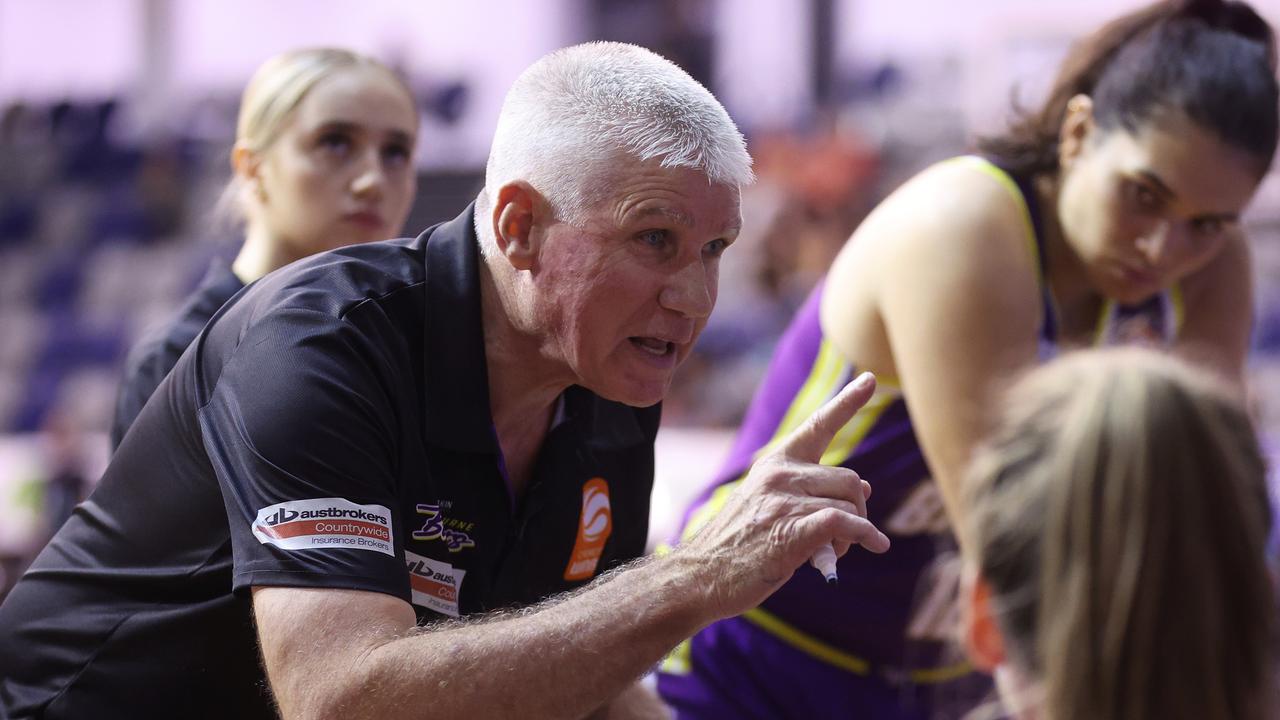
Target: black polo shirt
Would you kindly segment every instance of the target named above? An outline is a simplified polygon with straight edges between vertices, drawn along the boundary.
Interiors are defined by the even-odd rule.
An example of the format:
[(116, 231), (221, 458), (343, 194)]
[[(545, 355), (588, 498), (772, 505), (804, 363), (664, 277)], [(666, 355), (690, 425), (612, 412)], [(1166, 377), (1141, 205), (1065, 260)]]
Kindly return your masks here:
[(194, 340), (210, 319), (244, 284), (223, 260), (215, 258), (196, 289), (184, 302), (174, 317), (145, 334), (133, 348), (126, 359), (124, 377), (117, 399), (114, 418), (110, 431), (111, 447), (116, 448), (146, 402), (186, 349)]
[[(643, 553), (659, 408), (637, 409), (608, 402), (577, 386), (567, 390), (520, 503), (510, 493), (490, 417), (480, 310), (477, 246), (469, 211), (412, 239), (353, 246), (303, 260), (260, 280), (221, 309), (146, 404), (90, 499), (81, 505), (0, 608), (0, 715), (22, 717), (43, 711), (50, 717), (269, 716), (272, 711), (250, 617), (250, 588), (255, 585), (362, 589), (390, 594), (413, 603), (421, 621), (529, 603), (585, 583), (591, 576)], [(326, 633), (326, 627), (298, 626), (298, 633)]]

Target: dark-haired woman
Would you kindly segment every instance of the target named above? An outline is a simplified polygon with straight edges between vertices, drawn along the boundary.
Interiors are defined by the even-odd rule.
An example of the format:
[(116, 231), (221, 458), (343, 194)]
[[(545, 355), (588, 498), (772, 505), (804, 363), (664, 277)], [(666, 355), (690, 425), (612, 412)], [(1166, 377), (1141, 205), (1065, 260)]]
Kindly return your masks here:
[(841, 559), (835, 588), (816, 572), (801, 571), (758, 609), (704, 629), (665, 662), (658, 687), (681, 718), (864, 717), (868, 718), (959, 717), (981, 682), (947, 650), (955, 634), (959, 566), (950, 527), (963, 516), (958, 504), (960, 476), (971, 450), (990, 424), (991, 398), (1014, 374), (1067, 348), (1132, 340), (1169, 347), (1240, 381), (1249, 334), (1252, 301), (1250, 252), (1238, 222), (1272, 160), (1277, 138), (1277, 96), (1272, 29), (1242, 2), (1171, 2), (1148, 7), (1104, 26), (1072, 50), (1043, 109), (1018, 120), (1006, 135), (980, 143), (980, 155), (955, 159), (927, 169), (887, 198), (860, 226), (783, 337), (726, 464), (686, 517), (686, 537), (715, 512), (756, 456), (793, 428), (858, 372), (872, 370), (881, 381), (877, 395), (837, 436), (822, 461), (854, 468), (876, 488), (869, 516), (894, 542), (884, 556), (856, 552)]

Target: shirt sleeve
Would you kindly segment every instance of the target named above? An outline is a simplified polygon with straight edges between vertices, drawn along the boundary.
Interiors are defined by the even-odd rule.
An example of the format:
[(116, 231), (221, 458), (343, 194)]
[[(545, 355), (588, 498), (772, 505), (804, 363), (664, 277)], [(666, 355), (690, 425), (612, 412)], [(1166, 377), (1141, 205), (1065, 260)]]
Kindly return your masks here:
[(135, 348), (126, 361), (126, 371), (117, 397), (114, 419), (109, 433), (112, 451), (118, 448), (124, 435), (136, 419), (142, 408), (175, 363), (179, 354), (172, 353), (163, 342), (147, 340)]
[(399, 425), (397, 419), (404, 399), (413, 395), (414, 383), (393, 368), (403, 367), (382, 334), (363, 331), (351, 323), (316, 311), (281, 309), (247, 327), (198, 412), (204, 443), (219, 481), (229, 521), (233, 558), (233, 587), (238, 593), (260, 585), (345, 588), (376, 591), (410, 599), (396, 489)]

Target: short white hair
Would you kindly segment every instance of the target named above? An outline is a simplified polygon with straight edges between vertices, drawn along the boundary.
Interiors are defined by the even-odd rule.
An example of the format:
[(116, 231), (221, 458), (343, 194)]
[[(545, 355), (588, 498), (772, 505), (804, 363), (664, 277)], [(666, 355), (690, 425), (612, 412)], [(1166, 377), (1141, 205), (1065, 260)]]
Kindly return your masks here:
[(547, 199), (558, 218), (572, 223), (608, 194), (604, 175), (622, 155), (641, 161), (658, 160), (661, 167), (695, 169), (705, 174), (710, 183), (742, 186), (755, 180), (744, 138), (722, 105), (709, 91), (674, 63), (642, 47), (614, 42), (593, 42), (560, 49), (538, 60), (518, 77), (504, 99), (486, 169), (485, 186), (477, 200), (476, 227), (483, 251), (488, 255), (495, 247), (490, 217), (498, 188), (518, 179), (529, 183)]

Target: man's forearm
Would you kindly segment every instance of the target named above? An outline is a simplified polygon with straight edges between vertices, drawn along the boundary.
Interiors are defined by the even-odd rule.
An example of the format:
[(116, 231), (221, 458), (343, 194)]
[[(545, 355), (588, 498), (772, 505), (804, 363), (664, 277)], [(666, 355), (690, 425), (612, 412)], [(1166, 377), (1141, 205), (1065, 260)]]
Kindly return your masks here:
[(678, 555), (660, 559), (644, 560), (572, 594), (529, 609), (479, 620), (417, 629), (413, 634), (384, 644), (371, 651), (360, 668), (364, 680), (359, 698), (349, 697), (343, 715), (367, 713), (381, 718), (420, 715), (429, 708), (431, 716), (469, 715), (479, 717), (578, 718), (612, 700), (661, 659), (675, 645), (714, 618), (705, 617), (706, 602), (687, 596), (697, 586), (693, 567)]

